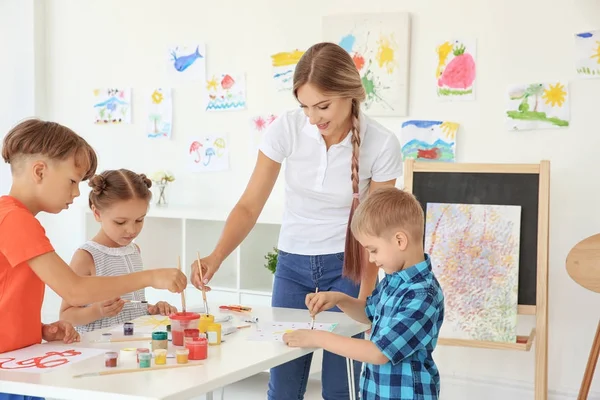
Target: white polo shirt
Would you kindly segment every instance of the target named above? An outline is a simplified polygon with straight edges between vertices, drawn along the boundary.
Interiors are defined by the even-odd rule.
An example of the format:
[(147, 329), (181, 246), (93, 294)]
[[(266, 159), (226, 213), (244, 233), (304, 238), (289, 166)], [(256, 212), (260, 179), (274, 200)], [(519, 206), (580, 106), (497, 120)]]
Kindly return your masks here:
[[(317, 127), (311, 124), (301, 108), (289, 111), (280, 116), (268, 127), (260, 149), (267, 157), (279, 163), (285, 162), (285, 207), (277, 248), (286, 252), (303, 255), (320, 255), (344, 252), (347, 225), (352, 201), (351, 158), (352, 153), (351, 132), (341, 143), (331, 146), (327, 151), (325, 142)], [(367, 192), (370, 181), (382, 182), (397, 178), (402, 174), (401, 146), (395, 134), (361, 112), (360, 117), (360, 129), (361, 143), (359, 161), (359, 187), (361, 199)]]

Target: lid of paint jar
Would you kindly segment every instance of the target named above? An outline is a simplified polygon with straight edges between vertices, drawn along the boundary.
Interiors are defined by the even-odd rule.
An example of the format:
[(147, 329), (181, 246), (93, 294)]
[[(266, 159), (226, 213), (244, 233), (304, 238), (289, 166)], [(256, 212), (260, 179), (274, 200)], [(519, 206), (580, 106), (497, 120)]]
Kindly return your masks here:
[(168, 335), (167, 332), (159, 331), (157, 332), (153, 332), (152, 335), (152, 340), (166, 340), (168, 339)]
[(207, 325), (207, 329), (214, 330), (219, 330), (221, 329), (221, 325), (218, 323), (212, 323)]
[(154, 352), (155, 356), (158, 355), (165, 355), (167, 354), (167, 350), (165, 349), (155, 349)]
[(146, 348), (137, 348), (136, 352), (139, 354), (140, 353), (149, 353), (150, 351), (150, 349)]
[(109, 359), (118, 358), (118, 353), (116, 352), (106, 352), (105, 355), (105, 359)]
[(167, 332), (171, 332), (171, 325), (170, 324), (166, 326), (166, 328)]
[(189, 337), (198, 337), (199, 333), (200, 333), (199, 329), (191, 328), (189, 329), (184, 329), (184, 336)]
[(176, 349), (176, 354), (181, 355), (185, 355), (189, 354), (189, 349), (187, 348), (180, 348)]
[(147, 353), (140, 353), (138, 356), (140, 360), (150, 360), (152, 356), (151, 355), (149, 352)]
[(129, 327), (133, 327), (134, 325), (134, 323), (132, 322), (126, 322), (125, 321), (124, 326)]
[(185, 321), (189, 321), (193, 320), (198, 319), (200, 318), (200, 314), (192, 312), (178, 312), (173, 314), (169, 315), (169, 318), (172, 320)]

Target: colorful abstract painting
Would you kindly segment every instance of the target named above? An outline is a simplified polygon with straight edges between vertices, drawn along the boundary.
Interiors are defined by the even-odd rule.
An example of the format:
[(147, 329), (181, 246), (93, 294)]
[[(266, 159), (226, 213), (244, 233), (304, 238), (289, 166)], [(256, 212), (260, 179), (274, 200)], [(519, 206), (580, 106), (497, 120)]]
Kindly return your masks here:
[(94, 124), (127, 124), (131, 123), (131, 89), (124, 89), (110, 88), (108, 89), (94, 89), (93, 92), (94, 100), (93, 104), (94, 114)]
[(229, 169), (229, 145), (227, 139), (222, 135), (206, 135), (190, 139), (187, 149), (186, 147), (188, 169), (193, 172), (211, 172), (224, 171)]
[(575, 35), (575, 60), (577, 75), (586, 78), (600, 78), (600, 30), (595, 30), (576, 34)]
[(553, 82), (549, 83), (537, 83), (522, 85), (514, 85), (508, 89), (508, 105), (506, 113), (507, 130), (529, 130), (568, 127), (570, 118), (570, 97), (567, 83), (559, 82)]
[(459, 123), (451, 122), (424, 120), (410, 120), (404, 122), (401, 127), (400, 137), (403, 159), (415, 159), (421, 161), (433, 160), (434, 161), (451, 162), (455, 161), (456, 134), (459, 128)]
[(172, 91), (168, 88), (158, 88), (153, 90), (152, 90), (147, 99), (148, 103), (148, 114), (147, 119), (146, 134), (148, 138), (170, 138), (172, 130), (172, 114), (173, 110), (172, 99)]
[(206, 83), (206, 111), (213, 111), (241, 110), (246, 108), (246, 101), (245, 76), (242, 74), (237, 75), (229, 74), (222, 74), (218, 75), (213, 75)]
[(49, 343), (37, 344), (17, 350), (0, 354), (0, 372), (11, 371), (22, 373), (34, 373), (39, 374), (59, 370), (89, 358), (101, 355), (105, 353), (106, 349), (88, 348), (84, 348), (77, 346)]
[(304, 52), (297, 49), (289, 52), (281, 52), (271, 55), (271, 60), (273, 68), (273, 77), (277, 91), (291, 90), (293, 86), (293, 77), (297, 63), (298, 63)]
[(445, 298), (445, 320), (440, 332), (440, 337), (499, 342), (515, 342), (517, 323), (521, 206), (428, 203), (426, 213), (425, 242), (425, 252), (430, 255), (434, 273), (443, 290)]
[(367, 96), (366, 100), (363, 105), (365, 112), (373, 116), (406, 116), (408, 111), (409, 58), (410, 40), (410, 21), (408, 13), (392, 13), (370, 14), (347, 14), (328, 16), (324, 17), (322, 22), (323, 36), (324, 41), (337, 43), (351, 55), (360, 74)]
[(278, 117), (273, 114), (265, 114), (263, 115), (257, 115), (251, 118), (250, 124), (251, 136), (251, 142), (250, 147), (252, 156), (255, 157), (261, 144), (266, 130), (270, 124)]
[(166, 67), (170, 78), (175, 82), (198, 81), (203, 83), (206, 79), (206, 55), (204, 43), (194, 43), (190, 44), (180, 44), (169, 46), (166, 58)]
[(435, 71), (435, 76), (438, 98), (448, 100), (475, 100), (476, 66), (476, 40), (450, 40), (441, 42), (436, 46), (437, 64)]
[[(285, 333), (300, 329), (311, 329), (311, 322), (268, 322), (266, 323), (260, 323), (257, 327), (256, 331), (247, 336), (247, 340), (256, 341), (270, 341), (283, 342), (282, 338)], [(323, 331), (332, 332), (338, 324), (336, 323), (314, 323), (314, 329)]]

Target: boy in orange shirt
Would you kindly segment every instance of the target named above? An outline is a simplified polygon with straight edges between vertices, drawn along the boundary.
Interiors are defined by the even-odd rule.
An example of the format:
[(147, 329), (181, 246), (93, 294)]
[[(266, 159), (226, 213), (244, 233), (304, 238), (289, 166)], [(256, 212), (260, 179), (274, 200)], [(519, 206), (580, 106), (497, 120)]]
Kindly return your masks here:
[[(35, 217), (39, 212), (58, 213), (67, 208), (80, 193), (79, 183), (88, 179), (95, 173), (97, 165), (96, 153), (87, 142), (68, 128), (56, 123), (30, 119), (15, 126), (5, 137), (2, 150), (2, 157), (11, 167), (13, 182), (9, 195), (0, 197), (0, 318), (4, 322), (0, 343), (0, 354), (46, 341), (62, 340), (68, 343), (79, 340), (79, 336), (70, 324), (60, 321), (47, 325), (41, 323), (41, 310), (46, 284), (70, 304), (83, 305), (106, 300), (147, 287), (170, 290), (178, 293), (184, 290), (187, 284), (186, 276), (176, 268), (153, 269), (121, 276), (107, 277), (83, 277), (76, 274), (55, 252), (40, 223)], [(0, 393), (0, 400), (34, 399), (28, 396), (18, 396)]]

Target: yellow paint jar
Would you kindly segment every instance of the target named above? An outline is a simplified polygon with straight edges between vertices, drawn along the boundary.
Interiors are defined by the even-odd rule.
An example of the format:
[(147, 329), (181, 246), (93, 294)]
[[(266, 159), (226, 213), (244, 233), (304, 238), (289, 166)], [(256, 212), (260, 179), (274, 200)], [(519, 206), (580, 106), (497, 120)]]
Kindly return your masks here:
[(189, 349), (187, 348), (181, 348), (176, 350), (176, 360), (177, 364), (187, 364), (189, 359)]
[(201, 334), (202, 333), (206, 333), (208, 325), (214, 323), (214, 316), (209, 314), (200, 314), (200, 319), (198, 324), (198, 328)]
[(167, 361), (167, 350), (165, 349), (156, 349), (155, 351), (154, 349), (154, 354), (155, 364), (158, 365), (165, 365)]
[(217, 323), (212, 323), (207, 326), (207, 331), (208, 341), (209, 345), (220, 345), (221, 343), (221, 325)]

